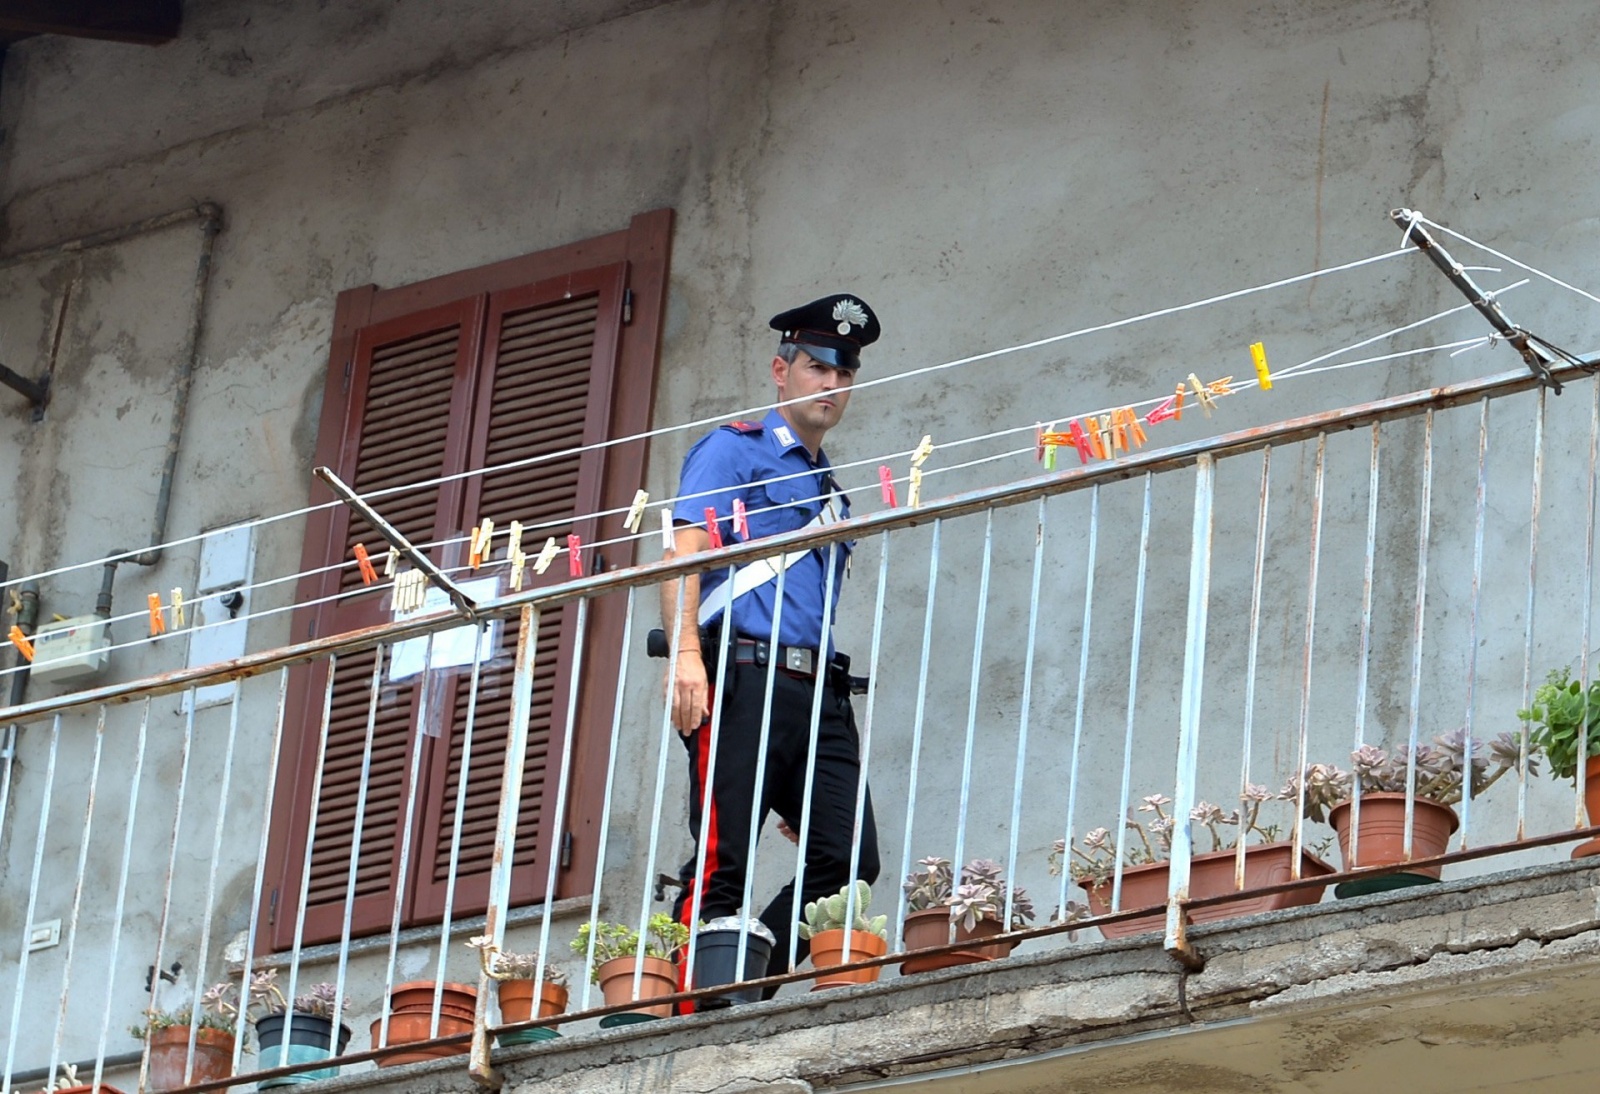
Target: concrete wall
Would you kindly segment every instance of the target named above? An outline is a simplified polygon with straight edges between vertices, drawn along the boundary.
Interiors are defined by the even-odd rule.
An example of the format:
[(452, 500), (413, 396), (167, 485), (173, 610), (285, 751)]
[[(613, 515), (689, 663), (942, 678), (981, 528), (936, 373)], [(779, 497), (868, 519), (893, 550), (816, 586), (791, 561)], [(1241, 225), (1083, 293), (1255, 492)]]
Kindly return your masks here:
[[(1592, 107), (1600, 75), (1591, 5), (1574, 0), (1515, 10), (1488, 2), (891, 3), (446, 4), (191, 1), (180, 40), (156, 49), (45, 38), (12, 48), (0, 92), (5, 251), (12, 254), (210, 199), (225, 208), (168, 536), (182, 536), (305, 504), (335, 294), (357, 284), (397, 285), (615, 230), (638, 211), (670, 205), (678, 213), (656, 426), (756, 407), (768, 398), (766, 316), (828, 290), (860, 292), (885, 322), (861, 378), (889, 376), (1388, 251), (1399, 242), (1386, 210), (1409, 205), (1579, 285), (1593, 285)], [(147, 539), (200, 240), (192, 222), (98, 250), (53, 255), (0, 269), (0, 360), (29, 375), (52, 369), (56, 399), (40, 424), (9, 394), (1, 412), (0, 552), (17, 576), (85, 562)], [(875, 465), (929, 432), (939, 441), (1021, 430), (937, 454), (931, 469), (999, 457), (929, 479), (930, 496), (1034, 475), (1032, 423), (1159, 396), (1189, 373), (1248, 375), (1247, 344), (1262, 339), (1280, 369), (1460, 303), (1438, 274), (1415, 255), (1266, 294), (860, 391), (829, 447), (861, 511), (877, 508)], [(1523, 684), (1534, 398), (1494, 407), (1481, 601), (1472, 630), (1477, 416), (1470, 408), (1438, 418), (1424, 656), (1414, 709), (1411, 664), (1422, 437), (1416, 422), (1385, 430), (1367, 739), (1445, 732), (1471, 714), (1480, 733), (1511, 728)], [(1046, 913), (1056, 902), (1043, 854), (1066, 827), (1083, 605), (1088, 498), (1051, 503), (1017, 871)], [(173, 934), (196, 939), (212, 904), (212, 954), (244, 928), (262, 806), (260, 779), (275, 690), (260, 686), (242, 703), (233, 790), (213, 898), (207, 885), (228, 711), (201, 711), (189, 780), (207, 791), (184, 836)], [(965, 849), (998, 857), (1008, 850), (1036, 510), (997, 514)], [(1251, 778), (1277, 786), (1297, 761), (1314, 445), (1276, 451)], [(1103, 490), (1076, 828), (1114, 821), (1120, 789), (1142, 496), (1137, 482)], [(953, 853), (984, 529), (972, 518), (944, 529), (912, 857)], [(1354, 737), (1368, 442), (1362, 434), (1330, 438), (1314, 682), (1306, 723), (1313, 758), (1339, 759)], [(46, 839), (35, 842), (51, 752), (48, 728), (25, 728), (0, 852), (0, 938), (20, 938), (36, 848), (43, 866), (34, 919), (69, 916), (94, 729), (91, 716), (64, 722)], [(1151, 556), (1135, 712), (1133, 795), (1171, 786), (1193, 479), (1182, 472), (1152, 483)], [(1202, 794), (1227, 801), (1237, 786), (1259, 462), (1233, 461), (1221, 470)], [(885, 854), (884, 906), (901, 869), (930, 533), (922, 528), (895, 538), (871, 760)], [(1549, 405), (1532, 672), (1580, 654), (1590, 388)], [(1516, 366), (1501, 346), (1324, 373), (1163, 425), (1151, 443), (1185, 440)], [(659, 718), (654, 678), (639, 658), (628, 697), (637, 773), (619, 798), (607, 907), (637, 909)], [(110, 1025), (133, 1020), (158, 918), (170, 814), (139, 813), (161, 855), (137, 851)], [(1580, 352), (1597, 341), (1593, 303), (1539, 282), (1505, 297), (1516, 320)], [(47, 1060), (64, 950), (32, 955), (18, 1066)], [(171, 802), (185, 728), (174, 699), (152, 705), (144, 803)], [(118, 612), (194, 578), (198, 547), (182, 545), (151, 573), (127, 567), (116, 584)], [(863, 544), (840, 624), (841, 646), (866, 654), (879, 552)], [(127, 790), (98, 799), (90, 876), (117, 876)], [(296, 569), (301, 525), (292, 519), (257, 531), (257, 579)], [(100, 574), (89, 567), (45, 579), (45, 612), (88, 613)], [(251, 648), (287, 640), (287, 585), (259, 592)], [(1571, 823), (1571, 798), (1546, 780), (1529, 786), (1529, 831)], [(1474, 844), (1511, 838), (1517, 793), (1504, 787), (1472, 821)], [(127, 679), (182, 663), (178, 644), (119, 652), (110, 678)], [(104, 770), (129, 773), (140, 712), (111, 713)], [(669, 495), (690, 432), (653, 442), (647, 488)], [(107, 968), (110, 909), (93, 908), (75, 967)], [(671, 756), (662, 861), (684, 854), (676, 755)], [(1466, 313), (1371, 352), (1482, 334)], [(91, 987), (72, 1006), (98, 1033), (105, 998)], [(775, 885), (786, 864), (764, 851), (761, 886)], [(363, 1010), (380, 994), (370, 969), (354, 994)], [(76, 1020), (66, 1056), (94, 1051)], [(464, 949), (448, 963), (456, 979), (472, 971)], [(421, 950), (403, 959), (419, 975), (433, 966)], [(18, 956), (6, 943), (0, 1000)]]

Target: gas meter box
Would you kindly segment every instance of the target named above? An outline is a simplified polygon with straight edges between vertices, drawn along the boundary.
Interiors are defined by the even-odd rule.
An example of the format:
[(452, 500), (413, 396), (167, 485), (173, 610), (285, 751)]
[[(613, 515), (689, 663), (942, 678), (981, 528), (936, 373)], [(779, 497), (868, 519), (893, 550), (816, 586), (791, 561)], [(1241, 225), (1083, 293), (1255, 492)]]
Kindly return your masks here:
[(107, 621), (95, 615), (87, 615), (42, 625), (34, 638), (35, 656), (30, 676), (40, 683), (68, 683), (94, 676), (105, 667), (109, 659), (110, 640)]

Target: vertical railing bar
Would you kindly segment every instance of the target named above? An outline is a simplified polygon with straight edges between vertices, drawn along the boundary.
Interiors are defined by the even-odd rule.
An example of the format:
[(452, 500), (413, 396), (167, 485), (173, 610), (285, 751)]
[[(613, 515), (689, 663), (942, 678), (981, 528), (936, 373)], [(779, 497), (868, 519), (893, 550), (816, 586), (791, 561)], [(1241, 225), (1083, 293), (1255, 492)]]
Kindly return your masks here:
[[(532, 702), (533, 682), (539, 642), (540, 611), (536, 604), (526, 604), (521, 608), (511, 693), (511, 709), (506, 739), (491, 865), (484, 933), (492, 947), (500, 947), (504, 940), (505, 918), (512, 887), (513, 855), (524, 775)], [(488, 970), (480, 969), (468, 1073), (476, 1080), (486, 1084), (494, 1078), (487, 1039)], [(435, 1028), (440, 1008), (437, 999), (443, 994), (440, 981), (433, 1010)], [(558, 855), (556, 847), (550, 847), (549, 854)]]
[[(661, 830), (669, 748), (674, 730), (672, 720), (678, 660), (683, 639), (683, 615), (687, 576), (677, 580), (676, 606), (673, 615), (665, 694), (666, 698), (663, 709), (653, 805), (650, 814), (650, 829), (644, 883), (641, 887), (641, 899), (638, 932), (641, 950), (647, 938), (653, 880), (656, 873)], [(592, 977), (596, 932), (592, 930), (589, 950), (586, 960), (585, 977)], [(642, 965), (636, 963), (632, 987), (634, 997), (638, 996), (642, 979)], [(702, 837), (705, 820), (702, 816)]]
[[(854, 809), (848, 875), (852, 881), (858, 877), (861, 839), (867, 795), (869, 767), (883, 619), (889, 570), (890, 531), (881, 535), (880, 563), (868, 667), (868, 679), (865, 717), (861, 728), (859, 776)], [(855, 900), (855, 884), (850, 884), (847, 890), (845, 921), (847, 925), (853, 925), (857, 911)], [(841, 963), (849, 963), (851, 958), (853, 930), (846, 930)]]
[[(1245, 854), (1249, 833), (1244, 822), (1246, 812), (1258, 803), (1248, 801), (1253, 754), (1253, 719), (1256, 690), (1261, 606), (1270, 494), (1270, 479), (1271, 445), (1263, 449), (1255, 548), (1252, 575), (1252, 584), (1241, 752), (1240, 811), (1241, 823), (1235, 847), (1235, 890), (1244, 889)], [(1293, 838), (1298, 840), (1302, 817), (1297, 812), (1293, 827)]]
[[(709, 851), (709, 823), (714, 811), (714, 789), (724, 707), (724, 694), (730, 662), (733, 658), (737, 639), (733, 623), (733, 601), (728, 599), (718, 631), (719, 636), (715, 680), (708, 682), (712, 689), (709, 698), (710, 718), (707, 762), (701, 804), (701, 835), (696, 848), (694, 878), (689, 902), (690, 920), (689, 938), (684, 956), (684, 988), (692, 988), (703, 897), (701, 884)], [(725, 576), (726, 595), (730, 597), (737, 567), (730, 566)], [(642, 980), (642, 966), (635, 966), (635, 988)], [(752, 803), (753, 811), (759, 812), (759, 793)], [(739, 909), (741, 917), (749, 914), (748, 907)], [(651, 880), (647, 877), (644, 886), (649, 889)], [(771, 649), (776, 656), (776, 645)]]
[(1478, 471), (1476, 491), (1473, 566), (1470, 593), (1469, 633), (1462, 768), (1464, 773), (1461, 804), (1461, 834), (1460, 849), (1467, 850), (1473, 787), (1471, 755), (1474, 741), (1476, 686), (1478, 667), (1478, 637), (1480, 629), (1484, 534), (1485, 530), (1490, 401), (1486, 397), (1481, 403), (1478, 450)]
[[(318, 744), (312, 782), (295, 923), (286, 993), (289, 999), (293, 999), (298, 977), (309, 898), (311, 868), (316, 842), (323, 776), (331, 725), (332, 700), (336, 684), (338, 655), (331, 655), (328, 662), (318, 737)], [(286, 1045), (289, 1040), (289, 1031), (285, 1029), (283, 1041)], [(397, 889), (397, 903), (404, 887), (402, 883)], [(382, 1009), (386, 1016), (389, 1009), (386, 1004)]]
[(1090, 656), (1092, 615), (1099, 518), (1099, 498), (1100, 486), (1097, 482), (1090, 490), (1090, 513), (1086, 549), (1086, 572), (1083, 616), (1080, 627), (1080, 658), (1070, 756), (1068, 797), (1063, 837), (1063, 856), (1058, 905), (1064, 912), (1067, 907), (1067, 889), (1071, 876), (1071, 861), (1077, 798), (1080, 754), (1086, 706), (1086, 689)]
[(1425, 414), (1422, 484), (1417, 555), (1417, 585), (1415, 598), (1413, 644), (1409, 701), (1408, 744), (1403, 852), (1406, 859), (1411, 858), (1414, 824), (1416, 773), (1416, 757), (1419, 729), (1421, 676), (1425, 618), (1427, 570), (1431, 522), (1431, 498), (1433, 482), (1433, 442), (1434, 410), (1430, 407)]
[[(445, 982), (449, 941), (453, 917), (453, 908), (467, 795), (469, 788), (472, 750), (481, 674), (483, 641), (493, 624), (483, 620), (474, 636), (473, 658), (468, 682), (469, 694), (462, 735), (462, 758), (452, 822), (451, 836), (447, 865), (447, 880), (440, 930), (440, 937), (435, 977), (436, 982)], [(441, 738), (441, 746), (448, 748), (448, 739)], [(581, 658), (581, 643), (576, 655)], [(574, 682), (580, 677), (574, 672)]]
[[(588, 923), (599, 923), (599, 909), (611, 820), (611, 813), (628, 671), (637, 587), (629, 586), (627, 590), (623, 629), (620, 644), (613, 716), (607, 759), (602, 810), (599, 826), (593, 889)], [(590, 978), (585, 974), (578, 1010), (587, 1010), (591, 984)], [(596, 939), (591, 931), (589, 950), (590, 960)], [(644, 885), (649, 886), (652, 880), (647, 877)]]
[(49, 1076), (54, 1080), (64, 1035), (70, 990), (71, 974), (85, 878), (92, 825), (105, 732), (107, 709), (102, 703), (98, 713), (83, 831), (81, 839), (66, 937), (57, 1023), (52, 1045), (49, 1063)]
[(815, 770), (819, 745), (821, 707), (827, 674), (827, 666), (832, 657), (832, 635), (838, 543), (830, 542), (827, 549), (821, 629), (815, 671), (805, 774), (803, 781), (800, 826), (796, 848), (797, 869), (795, 875), (791, 910), (789, 918), (787, 970), (792, 972), (797, 964), (798, 933), (793, 925), (799, 921), (804, 903), (804, 886), (813, 800)]
[[(1528, 574), (1525, 619), (1523, 682), (1524, 708), (1531, 705), (1533, 643), (1536, 601), (1536, 585), (1540, 522), (1542, 507), (1542, 487), (1546, 406), (1546, 388), (1540, 387), (1536, 395), (1533, 441), (1533, 455), (1528, 554)], [(1579, 772), (1584, 769), (1584, 755), (1580, 753), (1578, 759)], [(1583, 661), (1587, 666), (1588, 654), (1586, 646)]]
[(332, 1027), (336, 1034), (339, 1029), (344, 1005), (344, 992), (348, 967), (350, 938), (353, 930), (352, 910), (354, 905), (364, 828), (365, 814), (375, 740), (375, 728), (381, 690), (385, 647), (381, 643), (374, 647), (374, 659), (369, 696), (369, 706), (363, 741), (363, 748), (354, 814), (352, 820), (351, 849), (346, 882), (346, 893), (342, 915), (339, 955), (335, 976), (335, 1001)]
[[(217, 815), (214, 830), (212, 857), (208, 873), (201, 928), (198, 969), (207, 968), (216, 900), (216, 879), (221, 861), (233, 762), (237, 735), (240, 688), (235, 686), (230, 707), (229, 733), (225, 747), (218, 797)], [(240, 1006), (239, 1029), (236, 1041), (243, 1039), (247, 1022), (246, 1016), (249, 999), (249, 983), (246, 979), (240, 986)], [(195, 689), (191, 688), (186, 697), (191, 719), (197, 705)]]
[[(939, 562), (942, 519), (935, 518), (932, 525), (928, 585), (925, 606), (925, 616), (920, 655), (917, 697), (913, 721), (902, 864), (909, 873), (912, 863), (913, 824), (918, 785), (918, 770), (922, 743)], [(895, 951), (903, 947), (903, 925), (907, 912), (907, 895), (902, 885), (897, 901)]]
[[(386, 1046), (390, 1015), (388, 1003), (393, 990), (402, 915), (409, 885), (409, 861), (423, 748), (434, 683), (432, 661), (435, 632), (429, 631), (423, 652), (422, 673), (417, 695), (417, 718), (412, 737), (406, 800), (398, 858), (382, 999), (380, 1039)], [(430, 1010), (429, 1038), (438, 1037), (438, 1022), (442, 1006), (443, 982), (436, 982), (433, 1001)]]
[(586, 596), (578, 601), (566, 718), (566, 729), (559, 762), (554, 817), (550, 837), (546, 840), (541, 830), (541, 840), (550, 849), (545, 898), (541, 919), (533, 992), (536, 1014), (545, 976), (551, 924), (561, 858), (560, 852), (574, 744), (577, 733), (577, 710), (586, 644), (587, 621), (591, 600)]
[(98, 1091), (102, 1080), (113, 1005), (115, 976), (118, 964), (128, 879), (131, 867), (134, 828), (137, 815), (139, 789), (145, 756), (151, 700), (147, 696), (142, 711), (131, 781), (121, 860), (113, 914), (110, 953), (106, 969), (105, 1002), (100, 1035), (95, 1057), (95, 1068), (90, 1090)]
[[(1589, 707), (1591, 616), (1593, 597), (1596, 514), (1597, 468), (1600, 463), (1600, 379), (1592, 383), (1593, 391), (1590, 439), (1582, 621), (1581, 629), (1580, 682), (1583, 698), (1583, 718), (1579, 732), (1579, 762), (1575, 775), (1574, 827), (1582, 827), (1584, 822), (1589, 742)], [(1530, 724), (1524, 720), (1522, 724), (1519, 765), (1519, 792), (1518, 839), (1522, 838), (1526, 794)], [(1529, 707), (1531, 697), (1524, 691), (1523, 710)]]
[[(1304, 773), (1308, 758), (1311, 687), (1313, 675), (1315, 626), (1320, 572), (1320, 555), (1324, 513), (1327, 434), (1319, 433), (1315, 461), (1313, 498), (1310, 533), (1307, 604), (1303, 645), (1303, 659), (1296, 770)], [(1291, 844), (1291, 880), (1300, 878), (1303, 826), (1297, 823), (1293, 829)], [(1304, 814), (1305, 782), (1303, 778), (1296, 781), (1299, 799), (1296, 803), (1296, 816)]]
[[(271, 817), (275, 802), (276, 783), (286, 714), (289, 667), (280, 669), (276, 719), (271, 740), (256, 861), (242, 971), (243, 984), (250, 982), (255, 951), (262, 895), (264, 890), (265, 866), (269, 843)], [(233, 1056), (233, 1072), (238, 1073), (243, 1050), (243, 1038), (236, 1038)], [(339, 1029), (339, 1012), (336, 1006), (333, 1024), (335, 1030)], [(339, 986), (342, 996), (342, 979)], [(241, 690), (245, 682), (240, 681)]]
[[(1374, 422), (1371, 431), (1368, 510), (1365, 546), (1359, 660), (1358, 664), (1354, 751), (1359, 750), (1365, 742), (1365, 735), (1371, 643), (1373, 594), (1375, 573), (1376, 539), (1380, 477), (1380, 423)], [(1349, 863), (1359, 862), (1359, 825), (1361, 806), (1361, 788), (1359, 779), (1352, 779)], [(1296, 818), (1296, 826), (1304, 826), (1303, 813)]]
[[(769, 654), (765, 668), (765, 694), (758, 736), (755, 771), (753, 778), (752, 801), (759, 817), (760, 804), (765, 797), (765, 783), (775, 677), (778, 658), (775, 653), (779, 646), (787, 567), (780, 566), (775, 580), (774, 605), (768, 645)], [(753, 901), (753, 890), (758, 851), (759, 827), (752, 822), (747, 840), (745, 877), (741, 901), (741, 909), (749, 909)], [(735, 968), (743, 970), (748, 946), (748, 931), (741, 930), (735, 957)], [(705, 817), (703, 812), (701, 832), (705, 834)]]
[[(180, 756), (180, 767), (166, 876), (163, 891), (156, 949), (153, 963), (158, 972), (163, 966), (163, 957), (171, 904), (172, 889), (188, 774), (194, 713), (192, 705), (186, 716)], [(199, 992), (203, 987), (204, 969), (196, 969), (196, 997), (193, 1002), (192, 1016), (185, 1068), (185, 1085), (188, 1081), (188, 1071), (193, 1059), (195, 1031), (200, 1014)], [(138, 1085), (142, 1091), (148, 1086), (149, 1041), (146, 1037)], [(150, 986), (150, 1009), (154, 1010), (160, 983), (160, 976), (152, 976)]]
[[(24, 929), (18, 955), (16, 985), (3, 1076), (0, 1076), (0, 1091), (10, 1091), (22, 1007), (26, 984), (29, 949), (27, 942), (31, 932), (39, 891), (39, 883), (48, 831), (49, 816), (60, 733), (61, 716), (58, 712), (53, 718), (50, 745), (41, 800), (39, 825), (24, 920)], [(157, 962), (159, 968), (159, 942)]]
[(1005, 876), (1008, 880), (1005, 894), (1002, 922), (1007, 930), (1012, 925), (1015, 885), (1010, 879), (1015, 879), (1021, 819), (1021, 810), (1031, 708), (1031, 691), (1036, 652), (1037, 628), (1044, 546), (1046, 497), (1040, 497), (1036, 522), (1034, 562), (1030, 592), (1027, 636), (1017, 745)]
[[(1142, 623), (1146, 593), (1149, 541), (1152, 507), (1153, 475), (1147, 471), (1144, 480), (1139, 559), (1136, 575), (1135, 600), (1132, 616), (1129, 679), (1125, 720), (1124, 750), (1120, 790), (1120, 816), (1129, 817), (1131, 802), (1131, 773), (1135, 727), (1139, 664), (1142, 650)], [(1117, 857), (1113, 867), (1111, 906), (1113, 910), (1120, 910), (1127, 825), (1119, 826)]]
[(1208, 453), (1197, 458), (1194, 512), (1180, 719), (1180, 730), (1174, 800), (1165, 947), (1169, 953), (1186, 954), (1190, 952), (1186, 937), (1184, 904), (1189, 898), (1192, 839), (1190, 813), (1194, 807), (1205, 668), (1214, 507), (1215, 459)]
[[(993, 532), (993, 507), (985, 510), (985, 528), (975, 624), (967, 718), (958, 806), (956, 840), (952, 864), (954, 883), (959, 886), (965, 855), (965, 841), (970, 799), (971, 769), (975, 743), (977, 706), (981, 676), (983, 646), (992, 563)], [(953, 942), (954, 921), (951, 923), (951, 937)]]

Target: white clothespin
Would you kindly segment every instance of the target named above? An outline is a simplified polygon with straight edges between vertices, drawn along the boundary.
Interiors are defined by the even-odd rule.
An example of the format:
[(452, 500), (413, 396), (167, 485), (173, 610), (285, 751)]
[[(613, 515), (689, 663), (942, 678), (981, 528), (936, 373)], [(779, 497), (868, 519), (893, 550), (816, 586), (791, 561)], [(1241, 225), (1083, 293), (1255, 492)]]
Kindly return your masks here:
[(631, 533), (638, 533), (642, 520), (643, 514), (649, 500), (649, 496), (647, 492), (641, 489), (636, 492), (624, 523), (625, 528)]
[(675, 544), (675, 535), (671, 508), (664, 508), (660, 510), (661, 522), (661, 530), (662, 550), (668, 552), (673, 551)]
[(911, 467), (920, 468), (932, 454), (933, 446), (930, 435), (924, 435), (911, 456)]
[(541, 575), (545, 573), (558, 553), (555, 537), (549, 537), (534, 563), (534, 573)]

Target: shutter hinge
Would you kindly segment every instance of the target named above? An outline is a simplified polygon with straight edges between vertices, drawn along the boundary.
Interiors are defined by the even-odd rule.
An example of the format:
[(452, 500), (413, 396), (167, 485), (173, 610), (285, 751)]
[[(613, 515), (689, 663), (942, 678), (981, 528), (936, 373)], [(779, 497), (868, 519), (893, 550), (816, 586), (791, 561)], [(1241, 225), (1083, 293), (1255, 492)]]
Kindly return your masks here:
[(279, 889), (275, 886), (270, 893), (269, 900), (268, 917), (267, 919), (268, 925), (275, 925), (276, 913), (278, 903)]
[(632, 288), (624, 289), (623, 304), (623, 325), (631, 324), (633, 315), (633, 302), (634, 296)]
[(571, 832), (563, 833), (560, 858), (560, 866), (563, 868), (570, 868), (572, 856), (573, 838)]
[(350, 388), (350, 384), (353, 371), (353, 359), (347, 359), (344, 364), (343, 381), (343, 391), (348, 392)]

